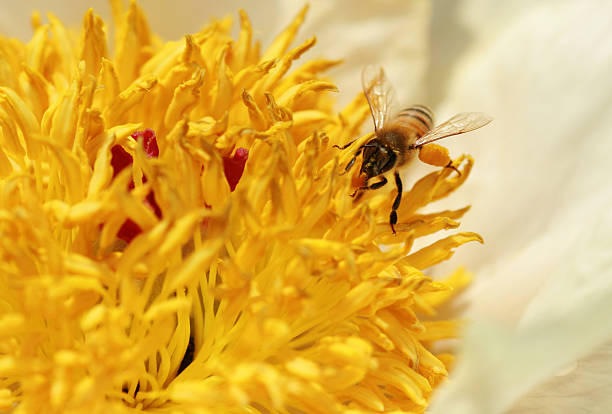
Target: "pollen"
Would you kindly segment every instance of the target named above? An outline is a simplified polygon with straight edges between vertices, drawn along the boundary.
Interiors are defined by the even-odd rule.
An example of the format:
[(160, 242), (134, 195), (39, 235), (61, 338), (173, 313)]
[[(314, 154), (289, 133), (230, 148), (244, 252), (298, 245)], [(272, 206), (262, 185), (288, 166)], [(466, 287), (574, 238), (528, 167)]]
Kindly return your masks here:
[(448, 149), (439, 145), (435, 144), (428, 144), (419, 149), (419, 159), (423, 162), (427, 164), (442, 167), (448, 165), (451, 160)]
[[(370, 109), (361, 93), (343, 110), (333, 107), (337, 89), (324, 72), (342, 61), (317, 59), (298, 65), (295, 61), (315, 46), (315, 37), (294, 45), (306, 8), (265, 48), (255, 41), (249, 17), (240, 10), (238, 38), (231, 37), (232, 18), (214, 20), (200, 32), (164, 43), (152, 30), (137, 2), (111, 1), (115, 37), (109, 47), (105, 22), (90, 9), (79, 31), (71, 31), (51, 13), (45, 22), (35, 14), (33, 38), (27, 43), (0, 36), (0, 388), (0, 409), (24, 413), (135, 413), (297, 413), (424, 412), (436, 387), (447, 377), (453, 358), (435, 346), (438, 341), (459, 336), (460, 321), (440, 318), (437, 310), (470, 282), (471, 275), (461, 268), (441, 281), (428, 277), (431, 268), (450, 258), (458, 245), (483, 239), (475, 233), (453, 231), (469, 207), (424, 214), (421, 209), (455, 191), (468, 177), (474, 160), (466, 155), (452, 161), (462, 174), (441, 167), (424, 176), (403, 194), (394, 236), (387, 222), (396, 191), (389, 186), (352, 199), (356, 178), (342, 172), (352, 154), (334, 148), (352, 140), (365, 141)], [(438, 240), (416, 250), (415, 239), (438, 233)]]

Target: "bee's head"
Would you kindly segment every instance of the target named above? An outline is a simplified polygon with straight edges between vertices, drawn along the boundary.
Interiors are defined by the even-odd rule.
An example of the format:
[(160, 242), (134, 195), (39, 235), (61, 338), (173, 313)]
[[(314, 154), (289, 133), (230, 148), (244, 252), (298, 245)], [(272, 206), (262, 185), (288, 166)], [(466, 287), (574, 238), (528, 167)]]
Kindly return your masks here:
[(379, 175), (389, 170), (394, 165), (395, 154), (383, 145), (382, 146), (378, 140), (373, 139), (364, 146), (363, 156), (363, 160), (360, 171), (360, 174), (364, 174), (368, 179)]

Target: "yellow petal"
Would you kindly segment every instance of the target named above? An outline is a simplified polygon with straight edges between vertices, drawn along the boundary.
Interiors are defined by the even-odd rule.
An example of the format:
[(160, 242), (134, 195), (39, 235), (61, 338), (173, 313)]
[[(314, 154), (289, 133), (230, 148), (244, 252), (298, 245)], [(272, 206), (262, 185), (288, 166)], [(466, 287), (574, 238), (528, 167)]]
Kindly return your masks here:
[(98, 16), (94, 15), (93, 10), (89, 9), (84, 18), (80, 49), (81, 49), (79, 59), (85, 61), (86, 72), (96, 77), (100, 71), (102, 59), (108, 57), (106, 42), (105, 27), (102, 19)]

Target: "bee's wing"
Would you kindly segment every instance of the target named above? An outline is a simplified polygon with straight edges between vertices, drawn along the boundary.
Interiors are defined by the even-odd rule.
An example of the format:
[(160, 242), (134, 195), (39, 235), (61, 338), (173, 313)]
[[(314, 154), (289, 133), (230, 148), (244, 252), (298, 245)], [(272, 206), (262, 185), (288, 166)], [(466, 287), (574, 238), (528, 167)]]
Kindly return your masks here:
[(373, 118), (376, 131), (380, 130), (389, 119), (391, 114), (392, 107), (394, 106), (395, 96), (395, 92), (389, 81), (385, 75), (384, 70), (380, 67), (369, 65), (362, 70), (362, 83), (363, 91), (367, 99)]
[(483, 127), (493, 120), (492, 118), (485, 114), (477, 112), (469, 112), (465, 113), (461, 113), (454, 116), (445, 122), (437, 126), (421, 137), (416, 140), (415, 147), (419, 147), (443, 138), (464, 133)]

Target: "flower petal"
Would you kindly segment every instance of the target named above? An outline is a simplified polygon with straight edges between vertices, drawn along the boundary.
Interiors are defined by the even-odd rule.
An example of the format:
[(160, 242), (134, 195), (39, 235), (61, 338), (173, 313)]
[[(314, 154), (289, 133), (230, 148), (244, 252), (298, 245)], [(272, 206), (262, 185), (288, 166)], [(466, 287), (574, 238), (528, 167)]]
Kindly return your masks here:
[[(612, 275), (610, 258), (612, 226), (607, 158), (612, 149), (612, 141), (600, 138), (610, 134), (612, 127), (609, 98), (612, 94), (612, 45), (604, 40), (609, 24), (606, 17), (612, 10), (598, 10), (585, 3), (555, 3), (555, 13), (551, 15), (548, 4), (521, 3), (524, 7), (513, 6), (497, 23), (488, 19), (495, 14), (486, 1), (468, 1), (460, 11), (463, 24), (446, 33), (446, 39), (457, 38), (457, 30), (469, 30), (471, 43), (449, 80), (450, 86), (446, 91), (445, 108), (479, 107), (496, 117), (491, 127), (449, 144), (449, 148), (468, 148), (479, 161), (467, 195), (474, 206), (463, 226), (488, 229), (483, 234), (489, 254), (474, 256), (459, 256), (479, 275), (467, 295), (470, 305), (468, 313), (476, 319), (506, 323), (497, 325), (479, 323), (467, 330), (463, 352), (459, 357), (454, 378), (440, 395), (434, 413), (502, 413), (514, 406), (532, 412), (545, 404), (532, 398), (516, 402), (522, 395), (546, 380), (570, 390), (571, 394), (584, 396), (582, 408), (591, 410), (591, 399), (602, 401), (606, 389), (589, 387), (589, 381), (580, 382), (582, 389), (570, 387), (571, 376), (550, 380), (557, 371), (597, 349), (612, 338), (612, 328), (608, 321), (612, 306)], [(572, 412), (577, 400), (563, 397), (545, 408), (551, 412)], [(576, 21), (589, 21), (585, 27), (576, 26)]]

